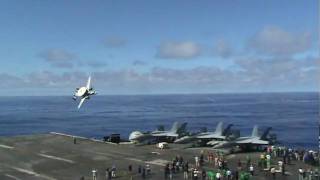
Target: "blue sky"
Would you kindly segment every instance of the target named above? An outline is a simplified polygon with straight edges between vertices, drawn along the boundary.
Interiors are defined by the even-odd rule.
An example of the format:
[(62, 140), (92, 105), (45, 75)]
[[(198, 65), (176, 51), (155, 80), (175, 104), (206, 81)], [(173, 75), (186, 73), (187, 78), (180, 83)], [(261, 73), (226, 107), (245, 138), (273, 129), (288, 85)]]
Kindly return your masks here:
[(0, 67), (1, 93), (17, 95), (54, 95), (71, 94), (75, 87), (85, 83), (88, 74), (92, 74), (95, 86), (101, 94), (139, 94), (251, 92), (290, 91), (316, 91), (318, 87), (317, 75), (319, 58), (317, 46), (318, 33), (318, 1), (272, 1), (193, 1), (92, 1), (18, 1), (10, 0), (1, 2), (0, 11), (0, 56), (2, 64)]

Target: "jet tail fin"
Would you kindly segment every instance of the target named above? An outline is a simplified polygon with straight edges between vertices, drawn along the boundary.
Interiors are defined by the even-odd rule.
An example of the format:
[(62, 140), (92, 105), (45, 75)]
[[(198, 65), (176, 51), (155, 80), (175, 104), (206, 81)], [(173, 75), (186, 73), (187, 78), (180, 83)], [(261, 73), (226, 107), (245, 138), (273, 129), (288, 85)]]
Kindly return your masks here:
[(215, 134), (222, 134), (223, 132), (223, 122), (219, 122), (217, 125), (215, 132)]
[(181, 134), (186, 132), (186, 129), (187, 123), (184, 123), (178, 128), (177, 133), (177, 134), (181, 135)]
[(175, 133), (178, 134), (185, 131), (187, 123), (180, 124), (179, 122), (175, 122), (172, 127), (170, 131), (171, 133)]
[(178, 122), (174, 122), (174, 123), (170, 131), (171, 132), (176, 133), (178, 131), (179, 127), (179, 123)]
[(233, 126), (233, 124), (229, 124), (224, 130), (222, 134), (221, 135), (225, 136), (229, 134), (230, 131), (232, 126)]
[(90, 89), (91, 87), (91, 76), (89, 76), (88, 79), (86, 86), (87, 89)]
[(256, 124), (253, 129), (252, 134), (251, 136), (254, 137), (260, 137), (259, 134), (258, 126)]
[(271, 129), (272, 131), (272, 127), (268, 127), (264, 132), (261, 137), (261, 139), (266, 139), (270, 131)]

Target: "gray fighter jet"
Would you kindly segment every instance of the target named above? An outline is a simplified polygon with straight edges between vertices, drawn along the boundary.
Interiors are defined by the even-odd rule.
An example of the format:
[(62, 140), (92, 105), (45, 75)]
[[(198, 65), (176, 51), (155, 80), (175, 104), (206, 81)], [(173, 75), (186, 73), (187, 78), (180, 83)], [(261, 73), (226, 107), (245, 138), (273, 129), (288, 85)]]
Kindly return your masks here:
[(251, 136), (243, 137), (236, 138), (232, 140), (218, 141), (211, 141), (206, 144), (211, 145), (216, 149), (231, 148), (237, 146), (241, 148), (255, 147), (263, 145), (268, 145), (270, 144), (270, 140), (267, 137), (269, 133), (272, 128), (270, 127), (266, 129), (262, 135), (259, 135), (259, 132), (258, 127), (256, 124), (253, 129), (252, 134)]
[(139, 131), (135, 131), (130, 134), (129, 137), (129, 141), (136, 143), (144, 143), (142, 144), (149, 143), (156, 143), (162, 141), (172, 141), (180, 136), (185, 131), (187, 123), (184, 123), (180, 124), (179, 122), (175, 122), (172, 127), (171, 130), (167, 131), (162, 131), (158, 130), (148, 133), (143, 133)]
[(234, 125), (230, 124), (224, 129), (223, 126), (223, 122), (219, 122), (217, 125), (216, 130), (213, 132), (203, 132), (193, 135), (189, 136), (185, 136), (175, 140), (175, 141), (173, 142), (182, 144), (187, 143), (189, 143), (195, 141), (203, 141), (207, 142), (211, 140), (219, 140), (221, 141), (226, 139), (229, 133), (231, 128)]

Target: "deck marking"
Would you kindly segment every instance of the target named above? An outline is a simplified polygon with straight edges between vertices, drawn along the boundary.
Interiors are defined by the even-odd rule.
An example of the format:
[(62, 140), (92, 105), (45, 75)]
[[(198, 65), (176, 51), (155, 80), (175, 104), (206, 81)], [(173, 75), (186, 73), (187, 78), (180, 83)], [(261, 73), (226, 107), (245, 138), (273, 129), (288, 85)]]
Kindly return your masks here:
[(6, 176), (13, 179), (18, 180), (22, 180), (19, 178), (9, 174), (5, 174), (5, 176)]
[(40, 177), (44, 179), (51, 180), (57, 180), (57, 179), (41, 174), (36, 173), (36, 172), (25, 169), (20, 168), (16, 167), (10, 167), (13, 169), (20, 172), (31, 175), (38, 177)]
[(133, 161), (140, 162), (144, 163), (146, 161), (140, 160), (142, 159), (130, 158), (125, 158), (125, 159)]
[(145, 163), (159, 166), (166, 166), (166, 165), (169, 161), (161, 159), (159, 159), (148, 161), (144, 161), (140, 159), (134, 158), (123, 158), (125, 159), (133, 161)]
[(151, 161), (147, 161), (144, 163), (151, 164), (161, 166), (166, 166), (166, 164), (167, 164), (171, 161), (169, 161), (162, 159), (156, 159)]
[(14, 149), (14, 147), (1, 144), (0, 145), (1, 148), (10, 149)]
[(71, 160), (59, 157), (50, 155), (43, 154), (39, 153), (38, 155), (42, 157), (43, 157), (56, 160), (67, 162), (72, 164), (76, 163), (72, 160)]
[(50, 132), (50, 134), (54, 135), (67, 137), (79, 139), (86, 140), (90, 141), (95, 142), (106, 144), (119, 145), (116, 143), (114, 143), (101, 140), (93, 138), (87, 138), (85, 137), (72, 135), (63, 133), (54, 132)]

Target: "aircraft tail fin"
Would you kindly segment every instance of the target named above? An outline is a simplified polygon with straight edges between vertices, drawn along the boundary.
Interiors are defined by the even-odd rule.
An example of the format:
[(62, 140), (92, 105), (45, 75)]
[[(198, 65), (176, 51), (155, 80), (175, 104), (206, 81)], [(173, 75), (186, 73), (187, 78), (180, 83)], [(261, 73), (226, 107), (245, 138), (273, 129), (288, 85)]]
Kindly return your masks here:
[(158, 127), (157, 125), (157, 131), (164, 131), (165, 129), (163, 125), (159, 125)]
[(220, 134), (220, 136), (223, 132), (223, 122), (222, 121), (218, 123), (215, 131), (216, 134)]
[(185, 131), (187, 124), (188, 123), (184, 123), (180, 124), (179, 122), (175, 122), (172, 127), (170, 131), (171, 133), (175, 133), (179, 134), (180, 133), (185, 132)]
[(261, 139), (266, 139), (270, 131), (271, 129), (272, 131), (272, 127), (268, 127), (264, 132), (261, 137)]
[(230, 131), (232, 126), (233, 126), (233, 124), (229, 124), (224, 130), (222, 134), (221, 135), (225, 136), (229, 134)]
[(182, 125), (178, 128), (177, 133), (178, 134), (180, 135), (181, 134), (186, 132), (186, 129), (187, 123), (182, 123), (184, 124), (180, 124)]
[(90, 89), (91, 87), (91, 76), (89, 76), (88, 79), (86, 86), (87, 89)]
[(171, 132), (176, 133), (178, 131), (179, 127), (180, 126), (178, 122), (174, 122), (174, 123), (170, 131)]
[(256, 124), (253, 129), (252, 134), (251, 136), (254, 137), (260, 137), (259, 134), (258, 126)]

